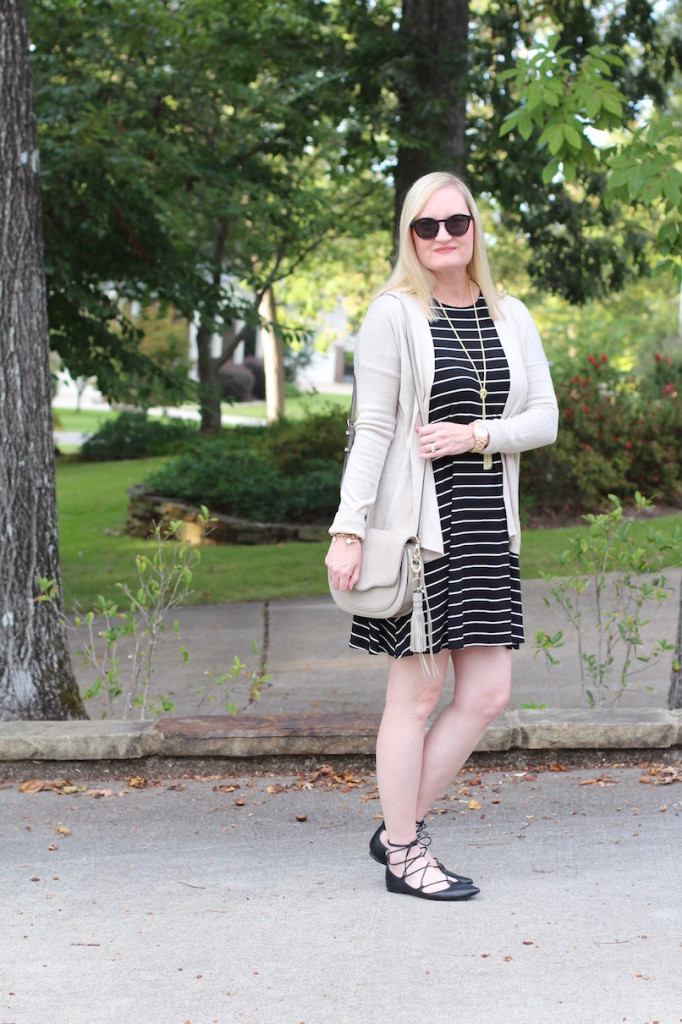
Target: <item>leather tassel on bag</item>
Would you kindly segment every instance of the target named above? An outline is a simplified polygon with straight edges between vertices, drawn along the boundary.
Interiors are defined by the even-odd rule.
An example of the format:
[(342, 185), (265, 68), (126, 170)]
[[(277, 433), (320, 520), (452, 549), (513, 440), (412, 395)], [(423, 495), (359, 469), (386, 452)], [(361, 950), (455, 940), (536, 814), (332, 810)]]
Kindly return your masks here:
[(412, 554), (411, 563), (412, 585), (412, 607), (410, 641), (410, 649), (415, 653), (424, 653), (427, 649), (427, 634), (425, 608), (427, 604), (424, 573), (424, 567), (419, 543), (416, 543)]
[(419, 543), (414, 548), (411, 561), (412, 583), (412, 608), (410, 638), (410, 649), (419, 656), (424, 673), (429, 676), (436, 676), (436, 666), (433, 651), (427, 653), (429, 644), (427, 639), (432, 635), (432, 619), (425, 586), (424, 566)]
[(413, 652), (417, 653), (421, 653), (425, 652), (427, 648), (426, 635), (426, 628), (424, 610), (424, 596), (421, 590), (415, 589), (413, 592), (413, 603), (411, 619), (410, 647)]

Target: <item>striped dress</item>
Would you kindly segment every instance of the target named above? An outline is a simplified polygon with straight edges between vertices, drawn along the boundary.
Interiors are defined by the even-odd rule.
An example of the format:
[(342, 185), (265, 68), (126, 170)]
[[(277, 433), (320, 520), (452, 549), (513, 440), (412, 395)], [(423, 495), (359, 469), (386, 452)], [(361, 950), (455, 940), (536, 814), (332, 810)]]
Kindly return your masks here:
[[(432, 621), (429, 649), (434, 652), (477, 645), (517, 647), (524, 642), (518, 555), (510, 552), (503, 493), (501, 456), (495, 453), (491, 470), (483, 469), (483, 455), (468, 453), (437, 458), (433, 462), (445, 556), (425, 563), (425, 583)], [(500, 418), (507, 399), (510, 381), (508, 363), (482, 294), (476, 307), (485, 347), (486, 376), (474, 307), (445, 307), (459, 338), (443, 315), (431, 325), (435, 354), (435, 370), (429, 409), (429, 422), (444, 421), (466, 424), (482, 416), (480, 385), (472, 365), (471, 358), (487, 388), (486, 418)], [(395, 657), (409, 656), (410, 615), (381, 620), (353, 617), (350, 646), (376, 654), (384, 651)]]

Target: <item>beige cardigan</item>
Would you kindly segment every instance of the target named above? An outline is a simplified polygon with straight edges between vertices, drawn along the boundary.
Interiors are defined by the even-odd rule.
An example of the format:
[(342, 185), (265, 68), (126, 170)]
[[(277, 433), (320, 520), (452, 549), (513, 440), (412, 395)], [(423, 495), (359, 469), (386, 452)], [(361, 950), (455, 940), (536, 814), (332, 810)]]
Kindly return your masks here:
[[(410, 331), (415, 355), (414, 369), (424, 407), (427, 412), (434, 375), (434, 351), (430, 325), (414, 295), (395, 292), (382, 295), (372, 302), (356, 339), (355, 372), (357, 391), (357, 413), (355, 437), (342, 484), (340, 505), (329, 532), (355, 533), (363, 538), (366, 526), (402, 531), (415, 531), (423, 480), (424, 495), (418, 533), (426, 560), (444, 554), (432, 463), (419, 458), (418, 410), (405, 333)], [(533, 319), (523, 303), (506, 295), (498, 301), (503, 318), (494, 322), (509, 364), (511, 389), (501, 419), (486, 419), (489, 435), (488, 454), (502, 453), (504, 496), (511, 551), (518, 552), (520, 545), (518, 492), (520, 452), (553, 443), (557, 435), (558, 409), (546, 357)]]

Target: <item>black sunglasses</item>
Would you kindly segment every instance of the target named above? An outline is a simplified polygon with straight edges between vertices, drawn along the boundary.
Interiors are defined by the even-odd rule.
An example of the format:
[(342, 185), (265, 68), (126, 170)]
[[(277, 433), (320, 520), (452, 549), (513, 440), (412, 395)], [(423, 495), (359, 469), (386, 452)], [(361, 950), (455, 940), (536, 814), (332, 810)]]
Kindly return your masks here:
[(466, 234), (473, 219), (472, 215), (456, 214), (443, 219), (424, 217), (411, 222), (410, 226), (421, 239), (434, 239), (438, 235), (440, 223), (444, 224), (449, 235), (453, 237), (460, 237)]

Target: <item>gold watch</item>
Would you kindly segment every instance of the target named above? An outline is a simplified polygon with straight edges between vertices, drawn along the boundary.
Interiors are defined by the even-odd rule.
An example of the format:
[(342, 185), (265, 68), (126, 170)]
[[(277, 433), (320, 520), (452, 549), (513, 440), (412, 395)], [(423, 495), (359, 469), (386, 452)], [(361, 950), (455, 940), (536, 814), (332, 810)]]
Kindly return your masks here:
[(479, 454), (483, 452), (489, 441), (489, 431), (482, 420), (475, 420), (472, 425), (475, 443), (472, 449), (469, 449), (474, 453)]

